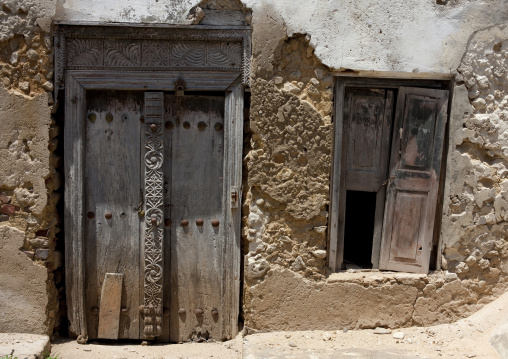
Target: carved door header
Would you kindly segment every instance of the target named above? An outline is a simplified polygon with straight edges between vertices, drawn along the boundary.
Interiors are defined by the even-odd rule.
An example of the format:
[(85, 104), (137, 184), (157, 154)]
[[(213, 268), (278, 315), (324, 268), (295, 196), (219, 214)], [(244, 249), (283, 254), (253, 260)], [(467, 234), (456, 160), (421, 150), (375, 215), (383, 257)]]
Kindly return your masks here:
[(250, 73), (251, 41), (249, 28), (224, 28), (220, 29), (188, 27), (177, 28), (169, 27), (86, 26), (67, 25), (58, 25), (55, 37), (56, 58), (55, 65), (55, 88), (64, 88), (64, 70), (82, 70), (116, 72), (137, 72), (141, 71), (154, 72), (181, 71), (216, 71), (242, 74), (243, 84), (248, 84)]

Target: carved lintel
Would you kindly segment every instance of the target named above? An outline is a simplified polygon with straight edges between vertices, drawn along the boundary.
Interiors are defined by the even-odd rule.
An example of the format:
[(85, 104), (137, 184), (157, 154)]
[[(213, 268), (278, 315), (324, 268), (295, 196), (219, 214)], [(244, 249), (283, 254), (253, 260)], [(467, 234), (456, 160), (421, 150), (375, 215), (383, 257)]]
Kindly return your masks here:
[(145, 146), (146, 150), (145, 157), (145, 222), (144, 253), (144, 335), (149, 338), (158, 336), (162, 334), (163, 262), (163, 133), (162, 129), (163, 117), (163, 92), (145, 92)]
[(60, 25), (56, 31), (55, 40), (56, 47), (55, 80), (56, 87), (63, 88), (64, 70), (119, 71), (127, 72), (148, 71), (162, 72), (167, 71), (219, 71), (243, 73), (243, 83), (249, 85), (251, 62), (251, 37), (249, 28), (215, 29), (206, 28), (202, 29), (189, 27), (179, 28), (147, 28), (116, 26), (90, 26)]

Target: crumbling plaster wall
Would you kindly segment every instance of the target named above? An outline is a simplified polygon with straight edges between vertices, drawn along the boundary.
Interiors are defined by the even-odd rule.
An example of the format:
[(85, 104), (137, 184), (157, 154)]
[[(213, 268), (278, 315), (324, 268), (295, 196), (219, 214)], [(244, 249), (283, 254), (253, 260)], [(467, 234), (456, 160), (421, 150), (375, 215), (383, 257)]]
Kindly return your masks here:
[[(247, 182), (244, 207), (245, 271), (244, 312), (246, 329), (257, 330), (333, 329), (341, 326), (364, 328), (379, 326), (396, 327), (450, 322), (470, 314), (505, 290), (508, 252), (504, 233), (507, 195), (497, 173), (506, 172), (503, 149), (507, 146), (504, 129), (504, 114), (493, 114), (503, 110), (507, 83), (503, 27), (493, 25), (508, 20), (506, 2), (447, 2), (445, 6), (428, 2), (367, 5), (360, 1), (343, 7), (308, 2), (296, 11), (283, 2), (253, 7), (253, 61), (250, 124), (250, 147), (246, 153)], [(352, 277), (350, 273), (326, 274), (325, 227), (327, 223), (333, 123), (331, 72), (336, 73), (350, 68), (360, 75), (409, 78), (455, 78), (450, 122), (450, 137), (441, 239), (443, 246), (443, 270), (428, 276), (371, 273)], [(457, 205), (457, 197), (466, 203)], [(337, 7), (333, 12), (328, 6)]]
[[(469, 0), (429, 1), (373, 2), (368, 0), (327, 2), (311, 0), (295, 5), (293, 0), (246, 0), (242, 3), (252, 10), (253, 46), (252, 88), (248, 143), (245, 155), (246, 181), (244, 206), (245, 272), (244, 308), (246, 326), (257, 329), (331, 328), (342, 325), (352, 327), (423, 325), (454, 320), (473, 311), (503, 288), (505, 260), (504, 223), (504, 118), (502, 114), (506, 82), (486, 65), (501, 68), (499, 54), (506, 57), (506, 46), (495, 52), (493, 47), (502, 40), (506, 30), (490, 26), (508, 22), (508, 4), (506, 0), (473, 1)], [(333, 72), (351, 68), (361, 75), (433, 78), (457, 73), (451, 124), (443, 218), (444, 267), (457, 274), (436, 273), (430, 276), (380, 275), (352, 277), (326, 274), (326, 233), (333, 126)], [(2, 86), (0, 94), (0, 171), (0, 190), (7, 215), (1, 218), (2, 238), (29, 255), (22, 277), (47, 278), (45, 283), (30, 281), (34, 294), (44, 288), (49, 298), (33, 304), (47, 331), (58, 324), (57, 299), (51, 273), (60, 263), (54, 251), (54, 240), (59, 220), (55, 210), (60, 182), (57, 169), (60, 163), (54, 154), (59, 130), (52, 118), (52, 66), (51, 21), (189, 24), (197, 20), (188, 16), (190, 10), (200, 4), (200, 0), (111, 0), (106, 2), (97, 0), (4, 0), (0, 16), (0, 53)], [(322, 316), (308, 310), (325, 308)], [(44, 265), (49, 275), (40, 277)], [(483, 37), (475, 43), (473, 34)]]
[(499, 280), (504, 282), (508, 269), (508, 126), (508, 23), (480, 30), (471, 37), (456, 76), (456, 86), (455, 107), (462, 106), (462, 111), (457, 111), (450, 130), (450, 152), (447, 179), (448, 193), (443, 219), (444, 267), (455, 272), (462, 278), (471, 278), (492, 284)]
[(53, 271), (58, 264), (58, 256), (54, 251), (58, 220), (55, 208), (60, 195), (56, 192), (61, 182), (55, 169), (58, 158), (51, 156), (57, 145), (59, 130), (52, 119), (51, 113), (54, 102), (51, 92), (53, 88), (52, 79), (53, 74), (51, 22), (54, 14), (55, 1), (9, 0), (1, 2), (0, 21), (0, 215), (0, 306), (3, 310), (0, 325), (0, 332), (12, 332), (51, 333), (58, 320), (57, 293), (53, 280)]

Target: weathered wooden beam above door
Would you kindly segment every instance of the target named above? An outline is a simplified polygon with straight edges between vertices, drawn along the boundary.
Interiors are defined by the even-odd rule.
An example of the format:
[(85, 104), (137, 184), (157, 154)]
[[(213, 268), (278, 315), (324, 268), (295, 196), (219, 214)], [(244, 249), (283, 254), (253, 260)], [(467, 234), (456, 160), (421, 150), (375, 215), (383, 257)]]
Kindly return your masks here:
[[(92, 71), (100, 76), (117, 75), (123, 90), (137, 86), (127, 81), (122, 83), (123, 73), (134, 73), (133, 80), (143, 80), (143, 72), (156, 73), (160, 75), (154, 78), (156, 87), (167, 90), (168, 73), (176, 74), (176, 78), (183, 77), (187, 84), (187, 90), (195, 90), (192, 79), (201, 75), (202, 79), (195, 80), (201, 84), (212, 84), (228, 75), (236, 77), (241, 73), (243, 85), (248, 85), (250, 80), (251, 58), (251, 29), (247, 26), (196, 27), (190, 26), (175, 27), (171, 26), (136, 27), (118, 26), (102, 24), (94, 26), (83, 26), (68, 24), (58, 24), (55, 34), (55, 93), (58, 94), (58, 89), (64, 87), (64, 71), (72, 70), (77, 71), (81, 70)], [(192, 73), (189, 80), (185, 77)]]

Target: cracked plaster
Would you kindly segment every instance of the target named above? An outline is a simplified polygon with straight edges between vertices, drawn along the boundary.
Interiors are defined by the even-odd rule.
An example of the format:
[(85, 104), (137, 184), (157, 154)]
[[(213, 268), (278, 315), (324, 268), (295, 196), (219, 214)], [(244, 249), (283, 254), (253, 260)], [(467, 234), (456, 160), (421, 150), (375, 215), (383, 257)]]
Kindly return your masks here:
[[(481, 2), (454, 0), (440, 6), (432, 2), (410, 1), (389, 4), (364, 0), (330, 2), (308, 1), (297, 6), (288, 0), (266, 1), (245, 0), (243, 5), (252, 9), (253, 42), (252, 103), (245, 163), (247, 174), (243, 232), (247, 257), (244, 305), (246, 325), (258, 329), (324, 328), (342, 323), (351, 327), (426, 325), (455, 320), (472, 312), (498, 294), (504, 287), (507, 251), (505, 237), (508, 203), (506, 176), (506, 72), (498, 75), (506, 66), (506, 28), (494, 24), (506, 22), (508, 9), (507, 0), (493, 0)], [(433, 276), (400, 280), (395, 276), (380, 280), (375, 275), (356, 281), (346, 276), (347, 282), (326, 274), (326, 234), (332, 128), (333, 80), (331, 74), (346, 68), (364, 75), (434, 78), (457, 73), (451, 120), (442, 232), (444, 251), (443, 267), (459, 275), (438, 273)], [(57, 145), (58, 129), (51, 120), (52, 60), (51, 21), (91, 21), (186, 24), (196, 20), (187, 19), (189, 10), (201, 4), (198, 0), (145, 2), (136, 0), (102, 2), (96, 0), (8, 1), (0, 14), (0, 55), (2, 83), (0, 104), (3, 108), (0, 124), (0, 169), (8, 174), (1, 177), (0, 190), (6, 191), (10, 201), (21, 210), (7, 223), (23, 231), (25, 238), (22, 249), (34, 249), (37, 229), (55, 227), (58, 220), (54, 207), (59, 195), (51, 193), (62, 183), (54, 168), (59, 161), (49, 156)], [(307, 314), (302, 308), (328, 305), (325, 316)], [(48, 286), (49, 305), (44, 304), (48, 313), (57, 308)], [(343, 313), (336, 319), (329, 315), (331, 311)], [(336, 301), (349, 296), (355, 300)], [(357, 308), (369, 308), (364, 314)]]

